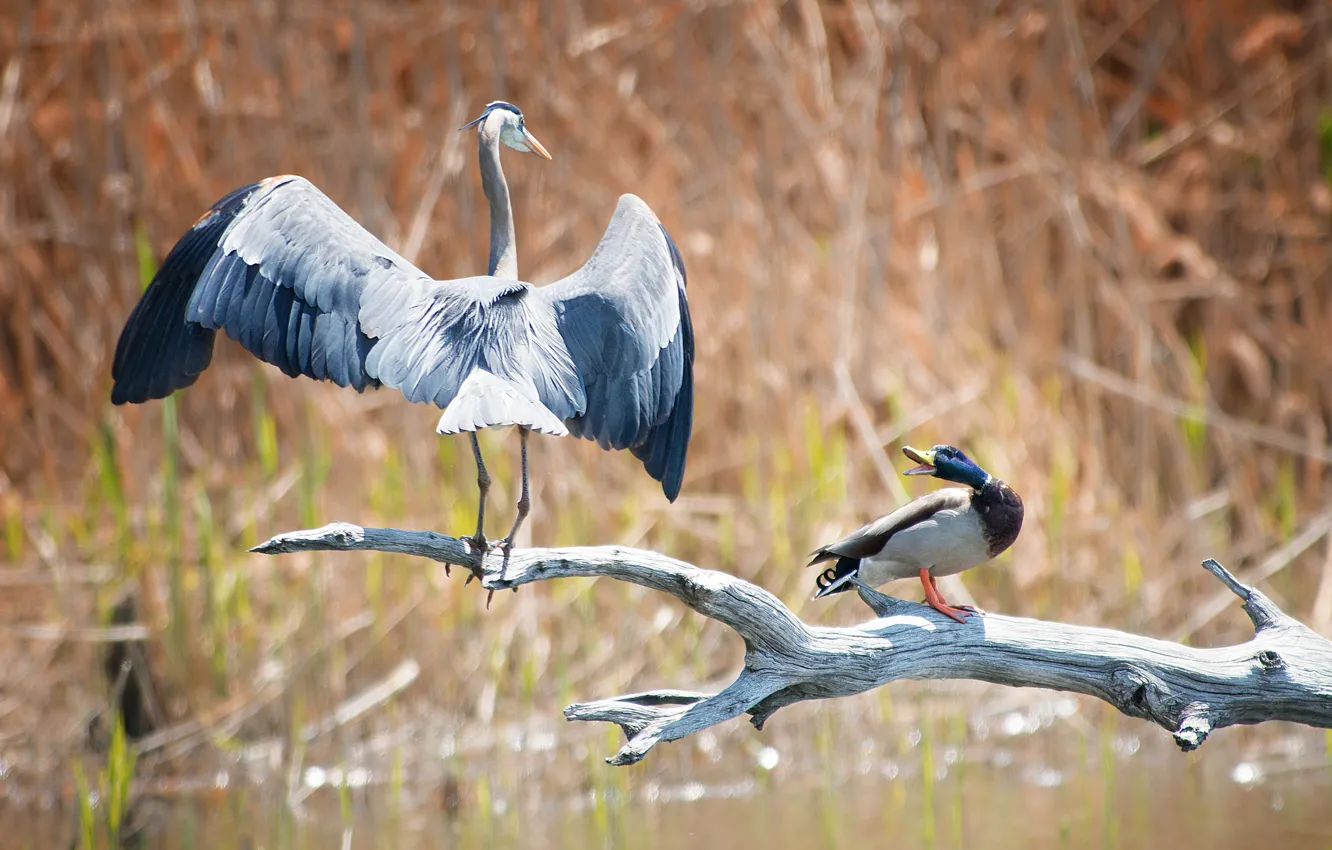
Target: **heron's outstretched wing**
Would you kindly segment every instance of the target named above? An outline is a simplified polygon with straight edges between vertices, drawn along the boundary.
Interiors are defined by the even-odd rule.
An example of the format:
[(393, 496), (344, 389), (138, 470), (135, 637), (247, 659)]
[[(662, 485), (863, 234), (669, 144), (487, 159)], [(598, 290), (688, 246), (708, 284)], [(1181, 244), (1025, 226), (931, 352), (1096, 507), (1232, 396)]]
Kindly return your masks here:
[(366, 286), (414, 288), (430, 283), (429, 278), (377, 239), (307, 180), (294, 176), (273, 177), (234, 191), (215, 204), (172, 249), (123, 329), (114, 357), (112, 401), (117, 404), (159, 398), (193, 383), (210, 361), (216, 329), (221, 329), (256, 356), (292, 376), (303, 375), (363, 390), (378, 383), (364, 368), (372, 342), (357, 323), (361, 297)]
[(573, 274), (547, 286), (533, 288), (528, 297), (545, 301), (554, 312), (556, 326), (585, 392), (585, 404), (565, 421), (571, 433), (593, 440), (606, 449), (630, 449), (673, 501), (679, 493), (692, 426), (694, 341), (686, 296), (686, 273), (676, 246), (649, 207), (638, 196), (622, 195), (605, 234), (588, 262)]

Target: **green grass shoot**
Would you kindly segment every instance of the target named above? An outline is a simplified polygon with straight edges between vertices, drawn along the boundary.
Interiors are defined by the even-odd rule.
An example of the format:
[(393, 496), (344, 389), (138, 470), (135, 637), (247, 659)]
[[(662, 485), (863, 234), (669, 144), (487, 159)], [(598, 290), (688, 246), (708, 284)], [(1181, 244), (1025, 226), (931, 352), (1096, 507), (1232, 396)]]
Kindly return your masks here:
[(79, 844), (80, 850), (95, 850), (97, 844), (96, 840), (97, 826), (94, 809), (94, 797), (82, 765), (79, 761), (74, 761), (72, 767), (78, 799), (78, 810)]

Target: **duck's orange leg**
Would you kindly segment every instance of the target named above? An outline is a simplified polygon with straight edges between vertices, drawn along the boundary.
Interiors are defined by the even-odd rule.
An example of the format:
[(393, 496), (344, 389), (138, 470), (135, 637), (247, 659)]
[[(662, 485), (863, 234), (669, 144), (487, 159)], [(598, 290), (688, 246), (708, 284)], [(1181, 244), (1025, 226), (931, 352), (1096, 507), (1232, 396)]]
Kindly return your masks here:
[(939, 592), (934, 578), (927, 568), (921, 568), (918, 573), (925, 591), (926, 603), (931, 607), (960, 623), (965, 623), (965, 616), (976, 612), (968, 606), (955, 606), (949, 605)]

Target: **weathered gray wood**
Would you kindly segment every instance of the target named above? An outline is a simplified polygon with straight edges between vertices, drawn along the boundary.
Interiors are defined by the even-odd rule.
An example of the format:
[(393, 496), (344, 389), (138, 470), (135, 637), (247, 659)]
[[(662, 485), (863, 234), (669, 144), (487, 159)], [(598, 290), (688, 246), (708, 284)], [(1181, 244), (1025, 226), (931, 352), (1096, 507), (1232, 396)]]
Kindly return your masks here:
[(609, 762), (618, 765), (637, 763), (657, 743), (674, 740), (747, 713), (758, 729), (779, 708), (799, 701), (852, 695), (900, 679), (973, 679), (1011, 686), (1073, 691), (1102, 699), (1130, 716), (1146, 719), (1167, 729), (1186, 752), (1199, 746), (1215, 728), (1281, 719), (1332, 729), (1332, 643), (1285, 614), (1262, 593), (1239, 582), (1215, 560), (1203, 566), (1240, 597), (1256, 631), (1252, 640), (1236, 646), (1201, 649), (1111, 630), (988, 614), (958, 624), (922, 604), (895, 599), (862, 585), (857, 590), (878, 618), (859, 626), (834, 628), (806, 625), (769, 592), (732, 575), (699, 568), (654, 552), (618, 547), (514, 550), (506, 566), (498, 553), (479, 563), (465, 542), (442, 534), (337, 524), (277, 536), (253, 550), (270, 554), (317, 550), (373, 550), (417, 555), (472, 570), (487, 590), (506, 589), (541, 580), (570, 577), (609, 577), (669, 593), (697, 612), (728, 625), (746, 641), (744, 667), (734, 682), (717, 694), (662, 690), (573, 705), (565, 709), (566, 718), (617, 723), (629, 741)]

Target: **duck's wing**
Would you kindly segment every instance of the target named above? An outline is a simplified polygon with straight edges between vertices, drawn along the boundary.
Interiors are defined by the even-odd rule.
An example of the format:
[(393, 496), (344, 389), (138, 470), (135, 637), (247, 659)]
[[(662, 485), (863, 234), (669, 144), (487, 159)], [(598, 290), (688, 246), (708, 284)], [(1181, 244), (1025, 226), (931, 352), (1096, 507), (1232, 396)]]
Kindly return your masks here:
[(869, 523), (837, 541), (820, 547), (813, 552), (810, 565), (838, 558), (860, 559), (873, 557), (881, 552), (893, 536), (904, 530), (932, 520), (944, 512), (961, 512), (970, 508), (972, 492), (969, 488), (946, 488), (928, 493)]

